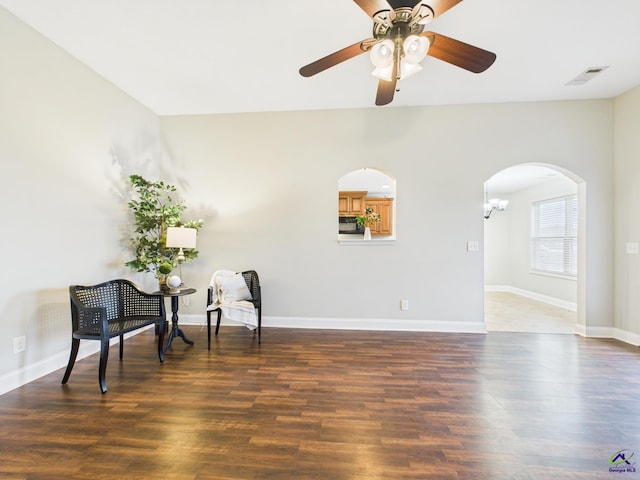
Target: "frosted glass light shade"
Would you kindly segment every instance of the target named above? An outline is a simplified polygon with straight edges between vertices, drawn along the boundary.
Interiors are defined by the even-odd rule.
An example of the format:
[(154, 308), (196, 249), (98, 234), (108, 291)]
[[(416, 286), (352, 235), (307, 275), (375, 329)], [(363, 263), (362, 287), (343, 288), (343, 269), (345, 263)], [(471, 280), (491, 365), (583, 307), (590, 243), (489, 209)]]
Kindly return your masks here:
[(193, 228), (179, 227), (167, 227), (166, 246), (170, 248), (196, 248), (197, 229)]
[(410, 77), (422, 70), (422, 66), (417, 63), (409, 63), (403, 58), (400, 65), (400, 78), (405, 79)]
[[(425, 36), (410, 35), (403, 41), (402, 48), (402, 57), (400, 60), (399, 70), (398, 74), (400, 79), (405, 79), (414, 75), (423, 68), (418, 64), (423, 60), (427, 53), (430, 46), (430, 42)], [(385, 39), (372, 47), (370, 54), (370, 58), (375, 68), (372, 75), (382, 80), (390, 81), (393, 73), (394, 54), (395, 47), (394, 42), (390, 39)]]
[(370, 53), (370, 59), (373, 65), (377, 68), (383, 68), (388, 67), (393, 64), (394, 54), (394, 43), (390, 39), (386, 39), (378, 43), (373, 46)]
[(410, 35), (404, 40), (403, 45), (404, 59), (411, 64), (418, 64), (424, 59), (428, 51), (430, 44), (429, 40), (425, 36)]
[(382, 80), (391, 81), (392, 73), (393, 69), (391, 64), (390, 66), (382, 68), (380, 67), (375, 68), (373, 72), (372, 73), (373, 76)]
[[(410, 77), (422, 70), (422, 66), (419, 64), (413, 64), (406, 62), (403, 57), (400, 64), (400, 79), (405, 79)], [(382, 80), (391, 81), (393, 72), (393, 65), (388, 65), (390, 66), (384, 68), (378, 67), (373, 70), (372, 75)]]

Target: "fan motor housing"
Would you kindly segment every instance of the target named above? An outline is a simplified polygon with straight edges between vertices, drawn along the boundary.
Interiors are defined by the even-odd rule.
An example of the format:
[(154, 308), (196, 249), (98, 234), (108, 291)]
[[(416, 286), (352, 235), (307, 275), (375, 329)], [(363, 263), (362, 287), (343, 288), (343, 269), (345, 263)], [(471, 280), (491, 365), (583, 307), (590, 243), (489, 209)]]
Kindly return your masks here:
[(389, 38), (405, 37), (409, 35), (418, 35), (424, 31), (424, 25), (420, 23), (414, 22), (412, 24), (412, 9), (407, 7), (401, 7), (394, 10), (395, 12), (395, 16), (390, 24), (374, 22), (373, 29), (373, 37), (379, 40)]

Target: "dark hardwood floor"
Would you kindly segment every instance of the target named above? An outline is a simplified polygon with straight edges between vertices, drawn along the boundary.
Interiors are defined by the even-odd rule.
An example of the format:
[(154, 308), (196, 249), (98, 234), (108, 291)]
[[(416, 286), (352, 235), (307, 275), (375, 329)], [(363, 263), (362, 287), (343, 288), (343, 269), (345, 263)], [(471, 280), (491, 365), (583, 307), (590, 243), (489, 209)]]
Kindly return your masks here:
[(243, 327), (223, 327), (210, 352), (206, 349), (206, 329), (182, 327), (195, 344), (193, 348), (176, 339), (161, 365), (158, 361), (152, 329), (126, 341), (124, 361), (118, 361), (117, 346), (112, 347), (107, 374), (108, 393), (101, 395), (97, 378), (97, 354), (77, 362), (68, 384), (61, 386), (62, 369), (0, 397), (0, 478), (5, 479), (354, 479), (625, 479), (640, 478), (640, 472), (609, 473), (611, 457), (621, 449), (631, 465), (640, 455), (640, 350), (613, 340), (586, 339), (571, 335), (508, 333), (470, 334), (375, 332), (264, 329), (262, 345)]

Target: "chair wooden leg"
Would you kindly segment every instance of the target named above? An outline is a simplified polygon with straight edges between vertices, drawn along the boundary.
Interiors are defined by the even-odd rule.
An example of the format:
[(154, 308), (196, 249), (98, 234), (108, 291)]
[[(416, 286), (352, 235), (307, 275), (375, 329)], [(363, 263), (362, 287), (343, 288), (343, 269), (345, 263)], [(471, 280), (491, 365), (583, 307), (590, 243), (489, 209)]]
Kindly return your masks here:
[(103, 394), (107, 391), (106, 378), (106, 371), (108, 358), (109, 348), (109, 336), (101, 339), (100, 357), (99, 368), (99, 382), (101, 390)]
[(61, 383), (66, 384), (69, 378), (75, 363), (79, 349), (80, 340), (72, 337), (72, 341), (70, 355), (67, 367)]
[(159, 324), (157, 323), (156, 325), (158, 329), (158, 354), (160, 362), (163, 363), (164, 361), (164, 341), (167, 328), (166, 321), (162, 320)]
[(123, 358), (124, 337), (125, 336), (121, 335), (120, 334), (119, 339), (119, 357), (121, 361)]
[(261, 308), (259, 308), (258, 311), (258, 336), (259, 344), (261, 344)]
[(222, 312), (221, 309), (218, 309), (217, 314), (217, 321), (215, 333), (215, 334), (217, 337), (218, 333), (221, 321), (221, 316)]

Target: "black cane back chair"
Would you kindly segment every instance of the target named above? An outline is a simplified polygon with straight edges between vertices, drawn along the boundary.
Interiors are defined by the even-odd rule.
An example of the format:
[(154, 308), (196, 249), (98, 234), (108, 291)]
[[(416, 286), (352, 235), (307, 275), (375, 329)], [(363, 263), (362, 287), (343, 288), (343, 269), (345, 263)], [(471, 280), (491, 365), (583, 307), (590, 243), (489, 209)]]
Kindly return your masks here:
[[(253, 270), (249, 270), (247, 271), (240, 272), (244, 279), (252, 298), (249, 300), (253, 305), (256, 310), (257, 318), (257, 325), (258, 343), (261, 344), (261, 319), (262, 315), (261, 292), (261, 288), (257, 272)], [(215, 333), (217, 337), (219, 330), (221, 321), (222, 311), (220, 307), (211, 310), (207, 309), (207, 325), (208, 349), (210, 349), (211, 343), (211, 312), (217, 312), (217, 319)], [(207, 307), (213, 303), (214, 293), (214, 287), (209, 285), (207, 296)]]
[(124, 334), (145, 326), (155, 324), (158, 332), (158, 354), (160, 362), (164, 362), (163, 344), (166, 331), (166, 315), (164, 297), (143, 292), (134, 284), (128, 280), (118, 279), (91, 286), (73, 285), (69, 287), (72, 327), (72, 340), (69, 361), (62, 381), (65, 385), (69, 378), (77, 356), (81, 339), (100, 341), (99, 384), (103, 394), (107, 391), (105, 378), (109, 349), (109, 340), (113, 337), (119, 336), (119, 354), (121, 361), (123, 357)]

